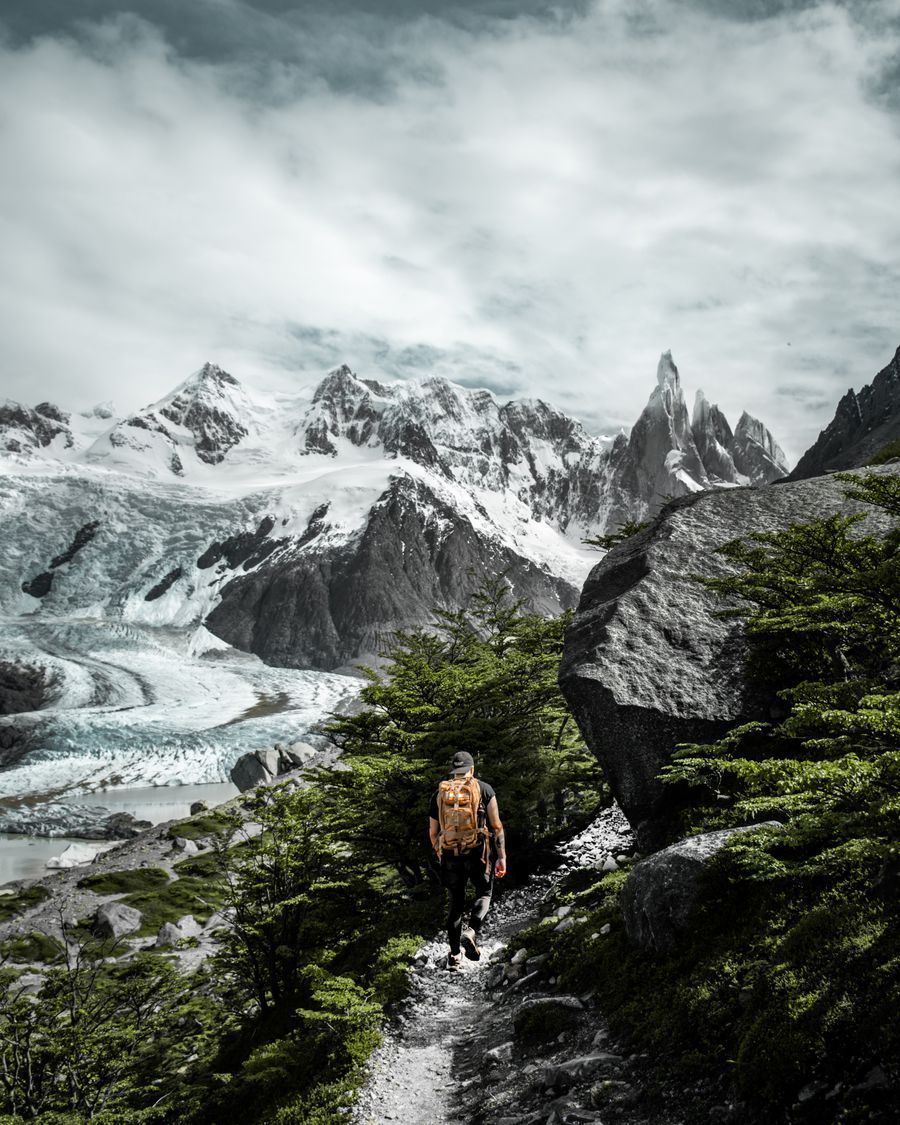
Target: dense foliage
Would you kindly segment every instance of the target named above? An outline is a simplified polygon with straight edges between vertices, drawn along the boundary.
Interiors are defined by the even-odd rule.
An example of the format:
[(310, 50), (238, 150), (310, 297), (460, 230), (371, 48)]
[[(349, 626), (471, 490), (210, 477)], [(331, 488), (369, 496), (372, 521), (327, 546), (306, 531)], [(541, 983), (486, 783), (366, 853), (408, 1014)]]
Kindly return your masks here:
[[(442, 891), (428, 870), (427, 817), (429, 799), (453, 752), (465, 748), (475, 756), (479, 774), (496, 786), (513, 858), (580, 823), (602, 800), (594, 760), (585, 750), (555, 682), (565, 623), (524, 613), (499, 580), (476, 597), (469, 614), (444, 614), (437, 630), (406, 633), (397, 638), (383, 674), (370, 673), (359, 713), (335, 717), (329, 728), (343, 756), (340, 768), (315, 772), (310, 787), (260, 790), (242, 816), (217, 810), (176, 826), (178, 836), (219, 833), (217, 851), (177, 863), (175, 881), (153, 868), (86, 877), (85, 885), (139, 907), (153, 926), (189, 911), (202, 918), (221, 907), (229, 921), (220, 931), (219, 952), (203, 975), (180, 977), (161, 953), (107, 964), (111, 950), (91, 941), (69, 942), (65, 965), (51, 971), (35, 997), (15, 970), (0, 981), (0, 1124), (34, 1120), (56, 1125), (95, 1121), (218, 1124), (224, 1120), (281, 1125), (331, 1123), (352, 1100), (386, 1007), (404, 994), (407, 964), (423, 939), (440, 927)], [(23, 1042), (31, 1053), (23, 1066)]]

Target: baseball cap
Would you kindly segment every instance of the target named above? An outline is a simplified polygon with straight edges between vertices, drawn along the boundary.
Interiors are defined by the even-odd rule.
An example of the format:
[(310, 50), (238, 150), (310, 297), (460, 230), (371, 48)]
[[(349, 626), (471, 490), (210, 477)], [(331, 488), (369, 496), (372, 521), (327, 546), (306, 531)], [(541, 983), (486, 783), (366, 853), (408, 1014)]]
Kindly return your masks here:
[(463, 751), (454, 753), (450, 763), (450, 772), (454, 775), (466, 774), (470, 769), (474, 769), (474, 760), (471, 754)]

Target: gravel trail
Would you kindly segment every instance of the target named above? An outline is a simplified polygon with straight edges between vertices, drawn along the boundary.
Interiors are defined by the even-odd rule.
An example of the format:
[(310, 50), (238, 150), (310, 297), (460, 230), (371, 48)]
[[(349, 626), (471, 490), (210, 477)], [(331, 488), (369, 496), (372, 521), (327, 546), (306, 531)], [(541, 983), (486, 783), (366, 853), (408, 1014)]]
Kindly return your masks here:
[(511, 1040), (513, 1005), (497, 1003), (486, 987), (506, 944), (521, 929), (537, 920), (541, 905), (567, 871), (576, 866), (599, 863), (630, 845), (630, 832), (619, 810), (606, 810), (594, 823), (562, 849), (565, 864), (552, 875), (535, 876), (523, 887), (503, 894), (490, 913), (484, 930), (481, 962), (464, 961), (460, 973), (446, 971), (447, 942), (434, 940), (419, 950), (412, 972), (409, 996), (397, 1018), (386, 1028), (384, 1041), (370, 1062), (370, 1076), (360, 1094), (352, 1119), (358, 1125), (380, 1125), (385, 1121), (401, 1125), (469, 1125), (476, 1122), (528, 1121), (528, 1115), (511, 1117), (510, 1090), (493, 1078), (486, 1080), (485, 1051)]

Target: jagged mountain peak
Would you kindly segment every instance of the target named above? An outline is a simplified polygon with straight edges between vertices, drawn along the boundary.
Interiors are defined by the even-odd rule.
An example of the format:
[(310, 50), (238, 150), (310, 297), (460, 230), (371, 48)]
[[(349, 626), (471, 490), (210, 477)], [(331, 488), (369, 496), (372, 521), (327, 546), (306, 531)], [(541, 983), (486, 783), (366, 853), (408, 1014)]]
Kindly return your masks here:
[(671, 388), (675, 391), (680, 391), (680, 375), (672, 356), (671, 350), (667, 350), (660, 355), (657, 370), (657, 382), (660, 389)]

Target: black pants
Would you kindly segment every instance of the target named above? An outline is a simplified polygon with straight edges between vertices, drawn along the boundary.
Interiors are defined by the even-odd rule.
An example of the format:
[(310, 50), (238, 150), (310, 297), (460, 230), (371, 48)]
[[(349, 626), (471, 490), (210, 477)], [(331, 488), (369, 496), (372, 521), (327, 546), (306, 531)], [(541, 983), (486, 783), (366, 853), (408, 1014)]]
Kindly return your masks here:
[(470, 917), (471, 928), (478, 933), (491, 905), (493, 878), (493, 857), (490, 858), (487, 866), (482, 862), (483, 849), (480, 847), (458, 856), (445, 852), (441, 861), (442, 882), (451, 894), (447, 923), (450, 952), (458, 955), (460, 951), (460, 939), (463, 923), (467, 883), (471, 879), (476, 895)]

